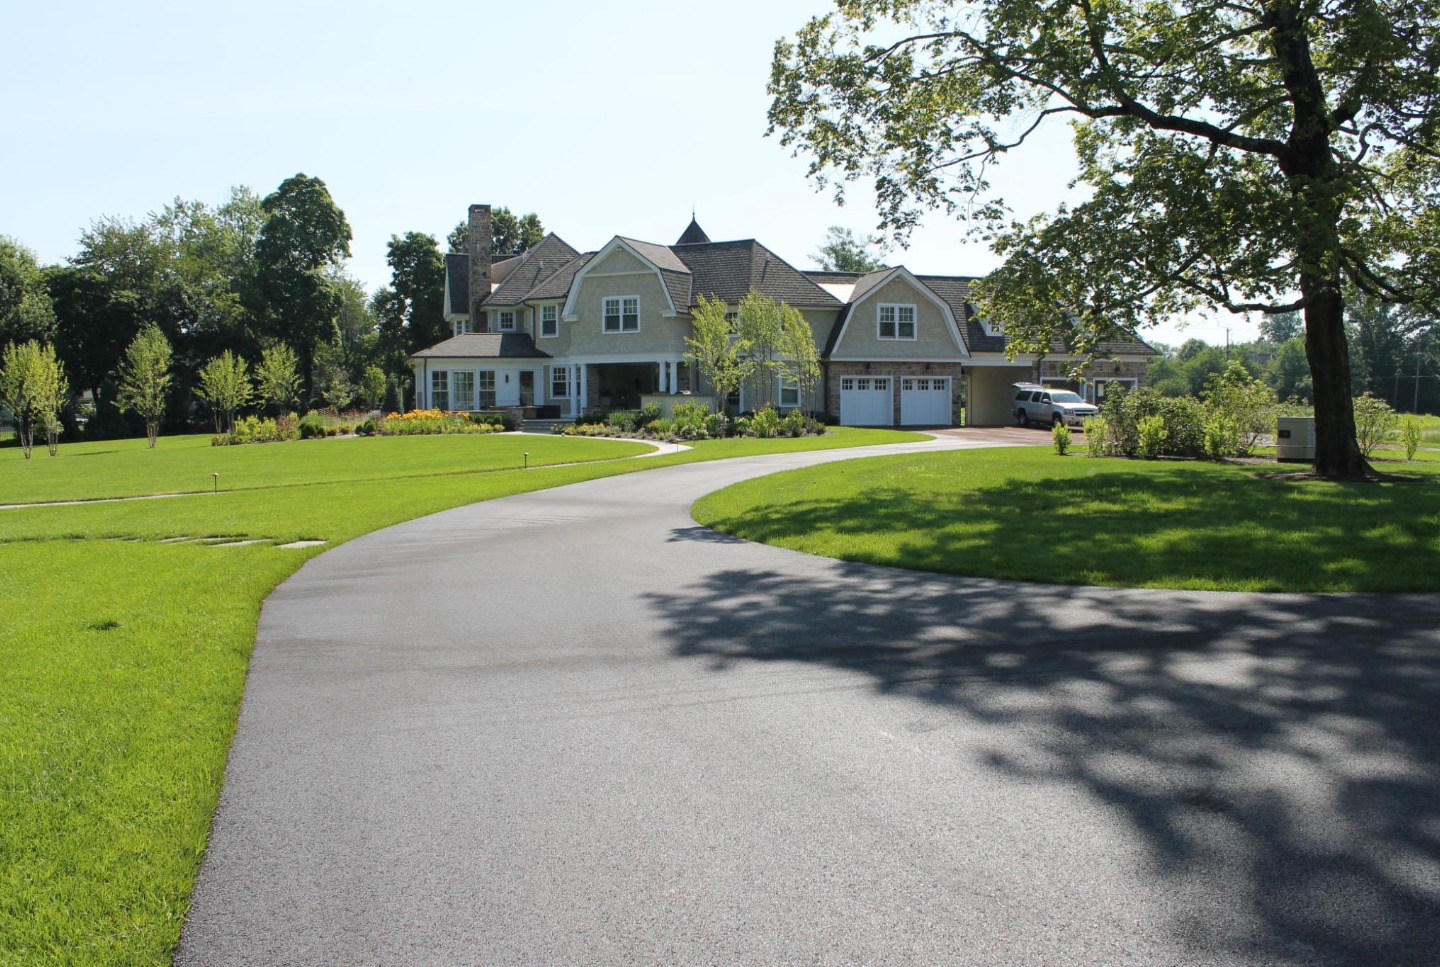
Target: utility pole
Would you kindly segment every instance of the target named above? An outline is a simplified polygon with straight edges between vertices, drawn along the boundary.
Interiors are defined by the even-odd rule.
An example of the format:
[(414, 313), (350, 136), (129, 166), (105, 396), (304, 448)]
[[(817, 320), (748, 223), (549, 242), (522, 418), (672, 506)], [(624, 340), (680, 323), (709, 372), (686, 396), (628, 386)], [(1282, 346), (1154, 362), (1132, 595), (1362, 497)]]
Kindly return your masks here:
[(1415, 377), (1414, 398), (1412, 405), (1412, 413), (1418, 413), (1418, 397), (1421, 375), (1421, 362), (1424, 355), (1417, 351), (1416, 355), (1417, 359), (1417, 365)]
[(1230, 335), (1231, 331), (1229, 327), (1226, 327), (1225, 331), (1226, 335), (1226, 342), (1225, 355), (1228, 363), (1230, 356)]

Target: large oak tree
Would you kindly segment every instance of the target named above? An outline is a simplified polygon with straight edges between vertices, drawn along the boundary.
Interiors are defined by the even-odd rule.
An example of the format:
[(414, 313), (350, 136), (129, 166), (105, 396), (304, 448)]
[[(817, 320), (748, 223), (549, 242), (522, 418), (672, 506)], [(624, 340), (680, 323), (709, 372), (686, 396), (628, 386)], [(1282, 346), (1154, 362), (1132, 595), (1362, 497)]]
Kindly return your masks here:
[[(1361, 476), (1369, 469), (1356, 444), (1344, 319), (1347, 286), (1381, 300), (1434, 305), (1440, 286), (1440, 156), (1436, 156), (1440, 98), (1437, 0), (972, 0), (844, 0), (775, 49), (769, 118), (784, 143), (812, 156), (811, 173), (822, 180), (873, 177), (882, 224), (901, 239), (927, 208), (965, 212), (1006, 261), (980, 288), (983, 309), (1005, 325), (1019, 351), (1041, 347), (1063, 326), (1080, 352), (1166, 317), (1208, 306), (1239, 312), (1302, 311), (1315, 397), (1318, 471), (1333, 477)], [(1024, 223), (1011, 223), (986, 181), (987, 170), (1049, 121), (1071, 119), (1085, 201)]]

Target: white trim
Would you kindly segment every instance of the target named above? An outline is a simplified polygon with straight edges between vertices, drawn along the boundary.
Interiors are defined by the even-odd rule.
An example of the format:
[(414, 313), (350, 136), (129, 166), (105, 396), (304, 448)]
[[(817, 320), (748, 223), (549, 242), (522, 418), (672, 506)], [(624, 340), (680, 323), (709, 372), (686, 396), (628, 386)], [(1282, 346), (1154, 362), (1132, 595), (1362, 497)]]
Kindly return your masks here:
[[(600, 318), (602, 334), (635, 334), (641, 332), (641, 300), (639, 295), (625, 295), (601, 296), (601, 309)], [(610, 329), (605, 325), (609, 316), (608, 304), (611, 300), (620, 303), (616, 314), (619, 320), (620, 328)], [(626, 301), (633, 301), (635, 305), (634, 317), (636, 326), (632, 329), (624, 328), (625, 312), (625, 305)]]
[[(559, 325), (560, 307), (553, 303), (539, 306), (536, 311), (538, 315), (537, 328), (537, 338), (558, 338), (559, 332)], [(547, 334), (544, 330), (545, 323), (544, 314), (545, 310), (551, 310), (554, 314), (554, 332)]]
[[(948, 325), (947, 329), (962, 358), (969, 358), (971, 354), (960, 335), (959, 327), (953, 312), (947, 304), (902, 265), (889, 270), (883, 279), (864, 293), (859, 299), (849, 304), (849, 312), (834, 345), (838, 348), (843, 345), (850, 324), (858, 313), (858, 307), (868, 300), (896, 278), (902, 279), (915, 288), (917, 292), (938, 307)], [(841, 357), (832, 355), (831, 360), (853, 359), (863, 360), (867, 357)], [(937, 356), (918, 361), (939, 361), (947, 357)], [(917, 339), (918, 335), (918, 322), (917, 318)]]
[[(917, 305), (913, 303), (876, 303), (876, 341), (918, 341), (918, 316)], [(886, 336), (881, 333), (881, 328), (884, 323), (883, 314), (886, 309), (895, 309), (895, 317), (892, 322), (895, 328), (895, 336)], [(900, 316), (903, 309), (910, 309), (910, 318), (909, 323), (912, 335), (908, 337), (900, 335), (902, 322)]]
[[(777, 375), (776, 407), (779, 411), (799, 409), (803, 408), (805, 401), (803, 400), (798, 380)], [(796, 402), (787, 406), (784, 402), (784, 394), (787, 388), (787, 383), (795, 392)]]
[(593, 269), (596, 276), (618, 276), (628, 273), (622, 272), (607, 273), (598, 270), (599, 264), (617, 249), (622, 249), (645, 265), (653, 266), (649, 273), (654, 275), (664, 296), (666, 309), (659, 313), (665, 317), (673, 317), (678, 314), (664, 277), (659, 267), (620, 237), (616, 236), (599, 251), (589, 262), (578, 271), (572, 280), (571, 286), (562, 310), (562, 318), (566, 321), (573, 322), (579, 320), (577, 303), (582, 281), (590, 276)]
[[(514, 309), (496, 309), (496, 320), (497, 332), (517, 332), (517, 327), (516, 313)], [(507, 315), (509, 318), (509, 326), (505, 326), (505, 319)]]

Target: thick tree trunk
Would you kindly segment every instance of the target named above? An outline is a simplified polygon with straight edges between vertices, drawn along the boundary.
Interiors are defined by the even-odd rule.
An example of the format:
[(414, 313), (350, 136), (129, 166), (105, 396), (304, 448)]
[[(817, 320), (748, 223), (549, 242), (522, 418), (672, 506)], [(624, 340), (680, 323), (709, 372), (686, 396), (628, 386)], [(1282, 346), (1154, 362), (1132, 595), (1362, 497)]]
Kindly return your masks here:
[(1370, 469), (1357, 444), (1351, 390), (1351, 374), (1344, 322), (1344, 299), (1337, 282), (1302, 273), (1301, 288), (1307, 299), (1305, 311), (1306, 350), (1313, 382), (1316, 429), (1315, 471), (1321, 475), (1338, 479), (1359, 479), (1369, 474)]

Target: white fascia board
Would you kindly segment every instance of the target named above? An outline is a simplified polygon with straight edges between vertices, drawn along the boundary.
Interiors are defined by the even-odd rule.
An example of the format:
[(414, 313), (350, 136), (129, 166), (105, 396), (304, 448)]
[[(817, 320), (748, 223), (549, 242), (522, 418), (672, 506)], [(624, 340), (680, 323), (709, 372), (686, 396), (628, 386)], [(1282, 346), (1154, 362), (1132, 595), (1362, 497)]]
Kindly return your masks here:
[[(589, 262), (578, 271), (573, 279), (562, 312), (562, 318), (569, 323), (580, 320), (576, 304), (582, 280), (587, 277), (590, 271), (617, 249), (622, 249), (641, 262), (652, 267), (650, 273), (656, 277), (669, 310), (661, 315), (668, 318), (676, 316), (676, 308), (671, 297), (663, 275), (657, 266), (622, 238), (617, 235), (599, 251)], [(610, 274), (618, 275), (631, 273), (598, 273), (603, 275)]]
[[(869, 300), (888, 284), (898, 278), (902, 278), (909, 284), (923, 297), (939, 308), (947, 325), (947, 330), (961, 356), (967, 358), (971, 355), (959, 333), (958, 324), (948, 304), (920, 281), (905, 266), (899, 266), (890, 270), (884, 278), (873, 286), (856, 301), (848, 304), (849, 308), (846, 318), (836, 342), (837, 346), (842, 345), (850, 324), (858, 314), (859, 307)], [(853, 359), (857, 357), (840, 357), (832, 356), (833, 359)]]

